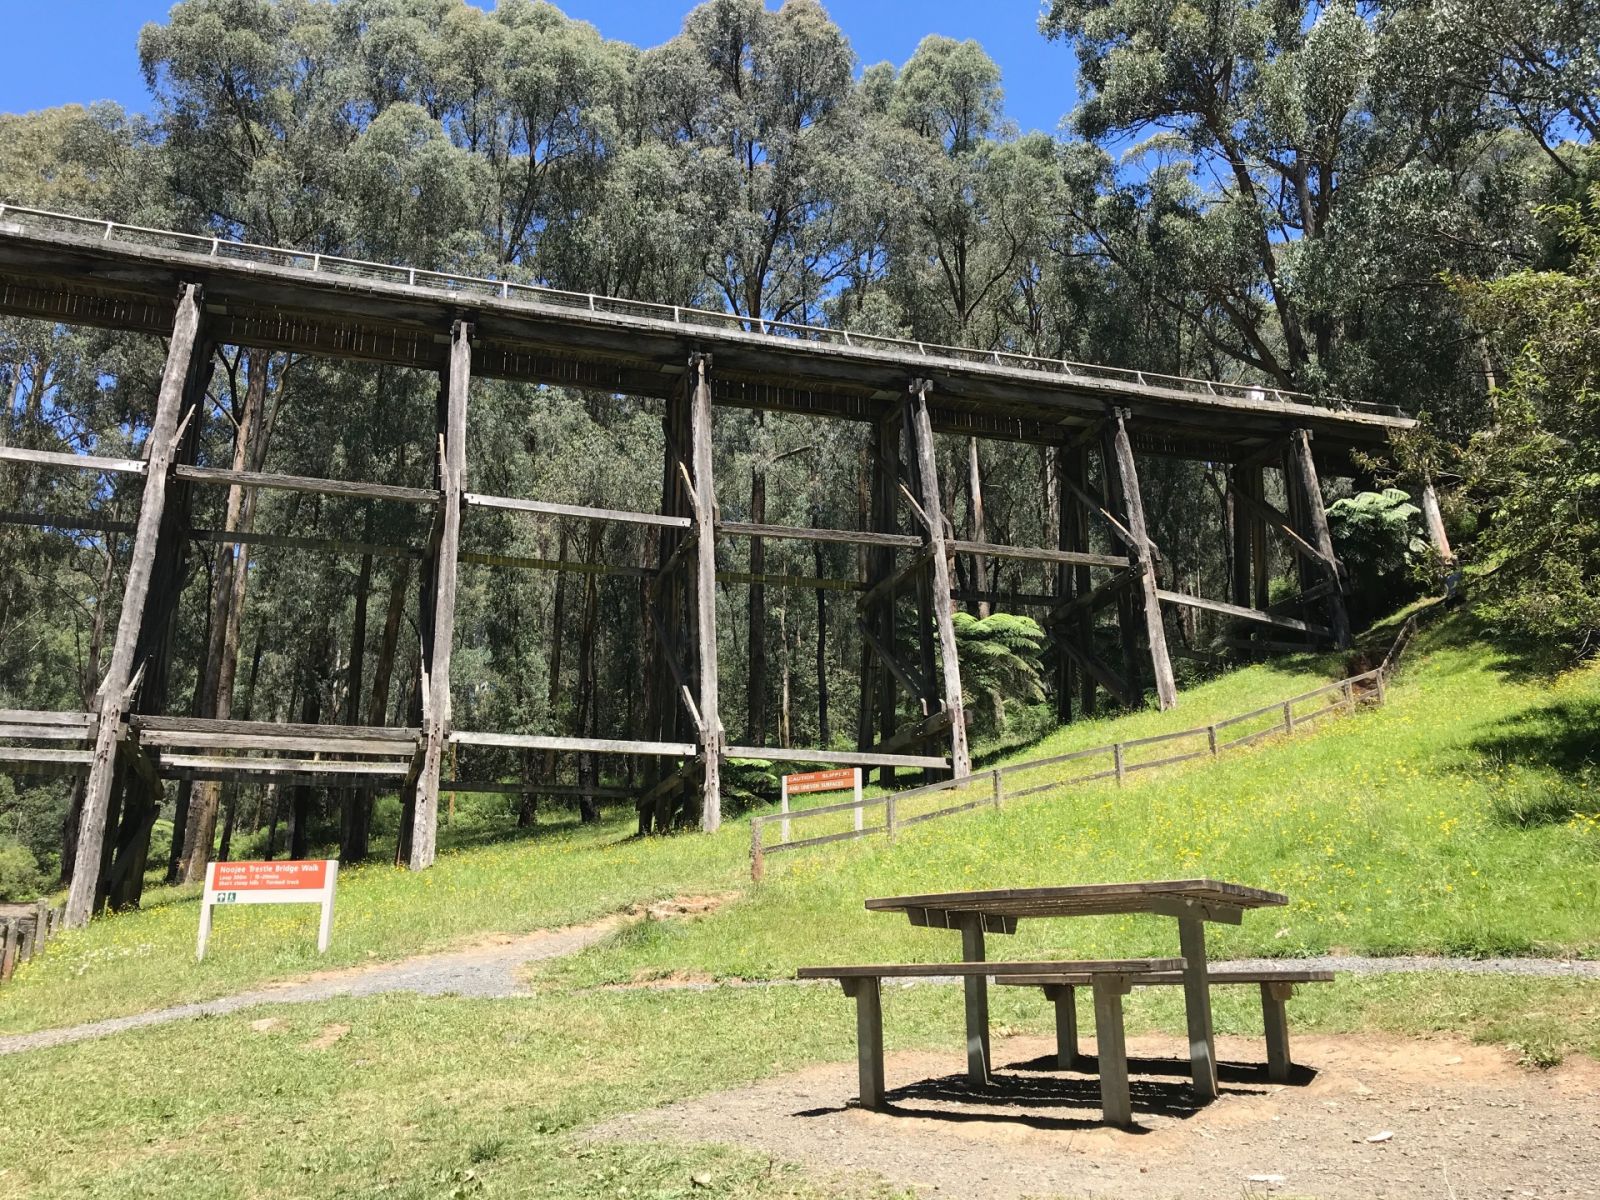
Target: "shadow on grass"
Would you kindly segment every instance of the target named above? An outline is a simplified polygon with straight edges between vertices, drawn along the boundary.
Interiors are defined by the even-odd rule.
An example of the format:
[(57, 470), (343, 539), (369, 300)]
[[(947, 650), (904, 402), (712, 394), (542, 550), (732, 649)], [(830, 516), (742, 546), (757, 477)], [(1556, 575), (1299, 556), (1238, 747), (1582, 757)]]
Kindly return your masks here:
[(1548, 681), (1570, 664), (1543, 646), (1502, 636), (1489, 627), (1468, 604), (1451, 612), (1443, 619), (1435, 621), (1421, 632), (1413, 651), (1427, 652), (1436, 649), (1488, 651), (1490, 655), (1487, 665), (1510, 681), (1523, 683)]
[(1600, 805), (1600, 795), (1588, 784), (1600, 781), (1600, 696), (1559, 699), (1523, 710), (1505, 719), (1491, 732), (1468, 744), (1470, 752), (1494, 764), (1521, 767), (1552, 774), (1548, 787), (1511, 789), (1494, 799), (1496, 816), (1505, 823), (1528, 827), (1560, 823)]

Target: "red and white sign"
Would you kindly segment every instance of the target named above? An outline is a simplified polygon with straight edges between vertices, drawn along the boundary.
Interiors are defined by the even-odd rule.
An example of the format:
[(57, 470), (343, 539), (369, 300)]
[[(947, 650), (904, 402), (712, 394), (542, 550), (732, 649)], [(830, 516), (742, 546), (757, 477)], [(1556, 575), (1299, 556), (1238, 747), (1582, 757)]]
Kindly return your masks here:
[(318, 939), (319, 954), (327, 950), (330, 939), (338, 860), (309, 860), (305, 861), (208, 862), (197, 947), (197, 959), (203, 959), (211, 930), (213, 908), (218, 905), (302, 903), (319, 904), (322, 908)]
[[(862, 783), (860, 767), (834, 769), (786, 775), (781, 778), (780, 797), (780, 810), (786, 814), (790, 811), (790, 797), (802, 794), (853, 789), (855, 798), (854, 822), (857, 830), (862, 828)], [(790, 836), (790, 823), (785, 819), (782, 823), (782, 840), (786, 842)]]

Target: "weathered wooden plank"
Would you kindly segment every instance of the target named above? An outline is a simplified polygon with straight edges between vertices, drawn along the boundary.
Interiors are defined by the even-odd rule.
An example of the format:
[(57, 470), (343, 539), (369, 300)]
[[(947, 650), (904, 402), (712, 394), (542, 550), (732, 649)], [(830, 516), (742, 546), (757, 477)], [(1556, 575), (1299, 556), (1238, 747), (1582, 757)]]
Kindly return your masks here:
[(488, 508), (521, 512), (537, 515), (564, 517), (671, 528), (689, 528), (693, 523), (687, 518), (626, 510), (616, 510), (594, 507), (470, 493), (464, 493), (463, 500), (468, 507)]
[(1329, 634), (1327, 627), (1264, 611), (1168, 590), (1157, 589), (1157, 597), (1164, 602), (1197, 608), (1263, 624), (1314, 634)]
[(1328, 563), (1334, 579), (1340, 581), (1340, 586), (1328, 594), (1326, 603), (1333, 639), (1340, 649), (1350, 646), (1351, 632), (1343, 592), (1343, 569), (1337, 558), (1332, 541), (1322, 491), (1310, 445), (1311, 435), (1309, 430), (1299, 429), (1290, 434), (1291, 458), (1295, 465), (1306, 506), (1306, 515), (1312, 535), (1311, 540), (1319, 555)]
[(285, 752), (305, 752), (329, 754), (354, 754), (398, 758), (409, 761), (415, 745), (410, 740), (296, 736), (268, 737), (256, 733), (245, 735), (214, 732), (174, 732), (151, 730), (139, 734), (138, 741), (145, 746)]
[(372, 483), (285, 475), (178, 464), (171, 469), (174, 478), (194, 482), (307, 493), (411, 503), (437, 504), (442, 497), (438, 491)]
[(1268, 1076), (1273, 1082), (1288, 1083), (1292, 1071), (1287, 1016), (1285, 1003), (1293, 994), (1293, 983), (1286, 981), (1264, 981), (1259, 984), (1262, 1006), (1268, 1060)]
[(949, 760), (943, 757), (799, 748), (728, 746), (725, 752), (727, 757), (867, 767), (886, 766), (949, 769)]
[(75, 726), (86, 729), (93, 725), (95, 718), (94, 714), (86, 712), (60, 712), (45, 710), (13, 709), (0, 709), (0, 722), (37, 725)]
[(1099, 566), (1124, 569), (1131, 565), (1129, 558), (1076, 551), (1011, 546), (987, 542), (952, 540), (945, 543), (949, 552), (954, 553), (1073, 565)]
[(1096, 1024), (1096, 1047), (1103, 1115), (1106, 1124), (1126, 1128), (1132, 1125), (1131, 1103), (1122, 997), (1130, 991), (1130, 983), (1127, 975), (1097, 975), (1092, 982), (1092, 987)]
[(1109, 421), (1114, 454), (1107, 468), (1117, 473), (1128, 520), (1128, 528), (1135, 540), (1133, 552), (1136, 559), (1144, 568), (1139, 574), (1148, 652), (1150, 656), (1159, 707), (1165, 711), (1177, 705), (1177, 688), (1166, 640), (1163, 616), (1158, 598), (1154, 566), (1150, 553), (1143, 502), (1134, 456), (1126, 428), (1127, 410), (1113, 411)]
[(1295, 530), (1287, 515), (1266, 501), (1244, 492), (1238, 492), (1235, 497), (1287, 539), (1292, 549), (1324, 568), (1332, 568), (1332, 562)]
[(445, 739), (452, 723), (451, 670), (458, 577), (461, 520), (466, 469), (467, 407), (471, 376), (473, 326), (457, 320), (452, 327), (450, 363), (444, 383), (445, 401), (443, 440), (439, 466), (442, 530), (433, 564), (432, 624), (425, 682), (431, 698), (424, 715), (421, 770), (417, 782), (408, 868), (419, 871), (432, 865), (436, 855), (438, 799)]
[(939, 645), (939, 665), (943, 678), (944, 706), (951, 716), (951, 770), (955, 777), (971, 774), (971, 758), (968, 744), (958, 651), (954, 632), (949, 553), (945, 537), (945, 525), (927, 397), (933, 382), (924, 379), (914, 382), (907, 411), (922, 507), (927, 517), (927, 549), (932, 561), (931, 597), (936, 637)]
[(1184, 960), (1180, 958), (1143, 958), (1137, 959), (1075, 960), (1021, 962), (968, 960), (942, 963), (896, 963), (829, 966), (802, 966), (796, 970), (796, 979), (895, 978), (965, 978), (974, 976), (996, 978), (1024, 975), (1053, 976), (1058, 974), (1109, 975), (1113, 976), (1184, 970)]
[(912, 669), (899, 662), (864, 621), (858, 620), (858, 630), (865, 643), (894, 678), (905, 690), (908, 697), (914, 702), (922, 702), (927, 693), (923, 682)]
[(817, 591), (861, 592), (865, 586), (856, 580), (851, 580), (766, 573), (758, 573), (720, 570), (715, 574), (718, 584), (757, 585)]
[(404, 727), (320, 725), (299, 723), (285, 723), (170, 716), (135, 716), (128, 718), (128, 726), (142, 735), (147, 732), (212, 733), (261, 737), (269, 740), (284, 737), (313, 737), (335, 739), (397, 741), (415, 745), (421, 735), (419, 729)]
[(1192, 1081), (1196, 1095), (1203, 1103), (1215, 1099), (1218, 1087), (1216, 1057), (1208, 980), (1205, 920), (1201, 917), (1183, 916), (1178, 918), (1180, 950), (1184, 960), (1183, 968), (1186, 1018), (1190, 1049)]
[(90, 735), (86, 727), (53, 724), (49, 725), (17, 724), (0, 724), (0, 740), (13, 739), (24, 739), (42, 741), (83, 741)]
[(69, 750), (34, 747), (6, 746), (0, 748), (0, 762), (46, 766), (57, 765), (65, 767), (78, 767), (89, 764), (93, 757), (93, 751), (86, 749)]
[(148, 466), (117, 627), (98, 696), (99, 724), (80, 817), (77, 848), (66, 911), (66, 925), (75, 928), (86, 925), (92, 914), (99, 885), (119, 727), (129, 699), (127, 693), (133, 674), (133, 659), (148, 597), (165, 507), (169, 469), (175, 455), (179, 415), (185, 398), (204, 371), (205, 352), (200, 337), (202, 298), (198, 285), (185, 285), (178, 304), (150, 432)]
[(858, 1101), (863, 1110), (881, 1110), (885, 1103), (885, 1087), (880, 984), (876, 977), (844, 981), (844, 991), (856, 1001), (858, 1052)]
[(716, 532), (725, 536), (798, 540), (853, 545), (864, 545), (917, 548), (923, 545), (922, 539), (914, 535), (820, 528), (812, 528), (748, 522), (723, 521), (716, 524)]
[(141, 475), (146, 473), (147, 463), (137, 460), (30, 449), (22, 447), (0, 446), (0, 460), (38, 465), (66, 467), (108, 473)]
[(410, 760), (383, 762), (360, 762), (325, 759), (265, 758), (238, 756), (212, 756), (181, 754), (167, 754), (162, 757), (161, 770), (163, 775), (178, 771), (207, 771), (237, 773), (241, 775), (266, 772), (319, 775), (346, 775), (403, 777), (408, 770)]
[(717, 510), (713, 472), (712, 420), (713, 404), (709, 375), (710, 356), (696, 353), (690, 361), (689, 448), (693, 466), (692, 485), (686, 493), (695, 509), (696, 539), (694, 550), (694, 623), (701, 724), (702, 789), (700, 827), (705, 832), (714, 832), (721, 825), (720, 767), (723, 754), (720, 709), (716, 604), (715, 517)]
[(542, 750), (649, 755), (668, 757), (693, 757), (697, 750), (696, 744), (685, 742), (660, 742), (625, 739), (602, 739), (556, 736), (515, 734), (454, 730), (447, 736), (451, 744)]
[(514, 795), (575, 796), (591, 796), (601, 799), (627, 799), (637, 796), (637, 789), (612, 786), (599, 786), (589, 787), (571, 783), (480, 781), (450, 779), (441, 781), (440, 788), (442, 792)]

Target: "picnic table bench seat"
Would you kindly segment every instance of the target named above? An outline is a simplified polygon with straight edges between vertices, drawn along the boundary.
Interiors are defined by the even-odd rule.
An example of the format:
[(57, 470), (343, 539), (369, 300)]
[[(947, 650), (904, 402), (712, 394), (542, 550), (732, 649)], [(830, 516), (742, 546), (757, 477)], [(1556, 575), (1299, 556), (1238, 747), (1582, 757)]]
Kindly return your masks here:
[(993, 978), (1004, 983), (1013, 979), (1077, 979), (1093, 989), (1101, 1098), (1105, 1122), (1126, 1128), (1132, 1121), (1122, 1000), (1131, 990), (1135, 979), (1183, 972), (1185, 961), (1182, 957), (1044, 962), (983, 962), (891, 964), (801, 967), (796, 976), (802, 979), (836, 979), (856, 1002), (860, 1104), (863, 1109), (880, 1110), (885, 1106), (881, 1005), (881, 982), (893, 978)]
[[(1274, 966), (1257, 968), (1238, 968), (1207, 971), (1207, 981), (1213, 985), (1256, 984), (1260, 989), (1268, 1057), (1268, 1077), (1275, 1082), (1288, 1082), (1292, 1068), (1285, 1002), (1292, 997), (1295, 985), (1331, 982), (1335, 976), (1331, 970)], [(1055, 1005), (1058, 1066), (1070, 1071), (1079, 1057), (1075, 988), (1093, 985), (1094, 976), (1088, 973), (1065, 970), (1027, 974), (1007, 974), (996, 982), (1010, 986), (1039, 987)], [(1152, 970), (1132, 976), (1132, 986), (1182, 986), (1185, 981), (1181, 970)]]

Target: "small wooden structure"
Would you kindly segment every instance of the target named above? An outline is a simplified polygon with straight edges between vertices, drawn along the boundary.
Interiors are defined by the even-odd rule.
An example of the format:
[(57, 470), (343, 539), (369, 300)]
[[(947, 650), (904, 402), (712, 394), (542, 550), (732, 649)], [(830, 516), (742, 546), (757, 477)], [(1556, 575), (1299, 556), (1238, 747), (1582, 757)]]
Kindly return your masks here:
[[(885, 782), (899, 769), (971, 772), (953, 617), (953, 558), (1013, 558), (1054, 567), (1052, 595), (981, 594), (993, 604), (1040, 611), (1056, 646), (1055, 691), (1063, 716), (1101, 689), (1119, 703), (1139, 703), (1147, 680), (1164, 708), (1177, 701), (1162, 607), (1197, 606), (1308, 639), (1345, 643), (1344, 576), (1329, 540), (1318, 471), (1354, 472), (1353, 459), (1415, 423), (1396, 410), (1327, 402), (1309, 395), (993, 351), (979, 351), (349, 260), (0, 205), (0, 314), (151, 334), (167, 339), (167, 361), (142, 461), (0, 447), (0, 461), (140, 476), (144, 482), (118, 625), (95, 712), (71, 714), (80, 745), (0, 747), (11, 771), (79, 769), (88, 775), (68, 921), (80, 925), (105, 897), (112, 878), (139, 878), (163, 779), (284, 777), (333, 785), (390, 776), (411, 800), (407, 860), (414, 869), (432, 863), (446, 745), (630, 755), (645, 761), (640, 830), (720, 823), (720, 764), (732, 756), (875, 768)], [(432, 510), (432, 533), (422, 553), (422, 724), (406, 730), (321, 726), (297, 730), (218, 720), (166, 728), (166, 678), (179, 567), (192, 539), (251, 540), (190, 527), (192, 490), (220, 485), (357, 497)], [(533, 568), (621, 574), (638, 580), (653, 644), (644, 727), (598, 739), (458, 729), (451, 706), (451, 660), (462, 525), (482, 510), (643, 526), (655, 533), (653, 564), (522, 563)], [(288, 351), (418, 369), (439, 377), (435, 482), (418, 488), (207, 467), (195, 463), (205, 390), (218, 344)], [(658, 512), (626, 511), (472, 492), (466, 438), (472, 381), (497, 378), (659, 398), (663, 403), (662, 503)], [(731, 745), (720, 716), (715, 595), (719, 583), (768, 584), (854, 592), (861, 647), (857, 750)], [(871, 432), (861, 529), (800, 528), (721, 518), (710, 437), (715, 410), (730, 407), (863, 422)], [(1139, 453), (1231, 464), (1235, 593), (1224, 602), (1161, 587), (1136, 462)], [(1055, 545), (1011, 546), (955, 538), (935, 478), (935, 437), (952, 433), (1044, 447)], [(842, 541), (866, 548), (860, 579), (800, 579), (718, 571), (715, 546), (722, 539)], [(1302, 592), (1290, 605), (1268, 605), (1266, 538), (1278, 533), (1303, 561)], [(1115, 604), (1125, 650), (1120, 668), (1103, 658), (1090, 637), (1094, 611)], [(1282, 468), (1291, 502), (1283, 513), (1264, 500), (1262, 469)], [(1115, 551), (1091, 550), (1091, 523), (1104, 527)], [(346, 543), (296, 537), (293, 544), (341, 552)], [(920, 716), (901, 724), (901, 695)], [(190, 737), (158, 745), (148, 733)]]

